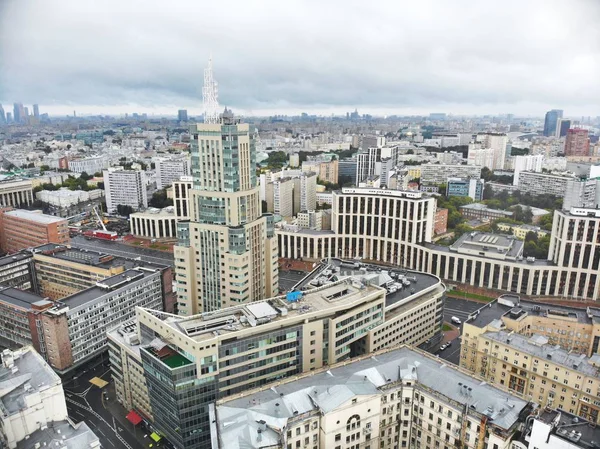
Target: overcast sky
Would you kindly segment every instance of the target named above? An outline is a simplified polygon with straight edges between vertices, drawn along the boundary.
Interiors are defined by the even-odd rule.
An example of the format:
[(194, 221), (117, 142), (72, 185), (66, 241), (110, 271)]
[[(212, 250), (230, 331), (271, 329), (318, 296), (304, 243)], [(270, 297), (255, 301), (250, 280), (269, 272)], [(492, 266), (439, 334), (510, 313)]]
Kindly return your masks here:
[(414, 0), (366, 1), (338, 0), (272, 1), (138, 0), (0, 0), (0, 101), (8, 111), (14, 102), (39, 103), (41, 112), (78, 114), (120, 112), (176, 113), (177, 108), (187, 108), (191, 115), (202, 111), (203, 70), (211, 53), (219, 89), (219, 102), (245, 114), (297, 113), (342, 113), (357, 108), (362, 113), (387, 114), (413, 114), (435, 112), (459, 114), (510, 113), (541, 116), (548, 108), (562, 108), (567, 116), (600, 115), (600, 0)]

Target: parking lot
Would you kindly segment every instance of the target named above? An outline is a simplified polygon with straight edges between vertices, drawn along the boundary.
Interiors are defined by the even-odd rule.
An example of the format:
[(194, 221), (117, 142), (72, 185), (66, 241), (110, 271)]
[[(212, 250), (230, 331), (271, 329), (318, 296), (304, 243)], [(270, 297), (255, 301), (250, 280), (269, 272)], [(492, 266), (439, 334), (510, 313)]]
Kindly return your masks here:
[(292, 270), (288, 271), (280, 270), (279, 273), (279, 288), (282, 293), (288, 291), (297, 283), (309, 273), (304, 272)]

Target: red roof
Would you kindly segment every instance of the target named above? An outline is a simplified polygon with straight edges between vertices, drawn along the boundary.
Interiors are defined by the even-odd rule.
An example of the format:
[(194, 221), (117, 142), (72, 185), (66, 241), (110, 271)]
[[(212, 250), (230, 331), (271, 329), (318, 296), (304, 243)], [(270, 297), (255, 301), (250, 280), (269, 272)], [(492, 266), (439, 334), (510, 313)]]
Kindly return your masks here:
[(138, 425), (142, 420), (141, 416), (138, 413), (133, 410), (132, 410), (126, 415), (126, 419), (127, 419), (134, 425)]

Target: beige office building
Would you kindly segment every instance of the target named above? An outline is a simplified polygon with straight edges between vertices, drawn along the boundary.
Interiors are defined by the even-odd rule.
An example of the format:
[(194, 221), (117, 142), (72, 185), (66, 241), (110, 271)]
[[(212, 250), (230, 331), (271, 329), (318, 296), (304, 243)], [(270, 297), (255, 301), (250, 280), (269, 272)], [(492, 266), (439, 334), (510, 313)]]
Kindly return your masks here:
[[(221, 397), (237, 394), (279, 379), (317, 370), (325, 366), (378, 349), (403, 343), (418, 344), (431, 337), (442, 325), (442, 297), (445, 290), (439, 279), (420, 273), (408, 273), (418, 279), (416, 293), (407, 289), (401, 296), (386, 300), (386, 290), (350, 277), (310, 290), (296, 296), (281, 296), (188, 317), (174, 315), (138, 307), (136, 321), (109, 332), (109, 350), (118, 398), (127, 409), (139, 409), (144, 415), (152, 415), (154, 426), (173, 443), (182, 436), (172, 431), (172, 415), (163, 409), (169, 406), (160, 394), (159, 386), (165, 389), (175, 388), (167, 378), (172, 374), (175, 383), (193, 381), (198, 387), (199, 398), (206, 398), (208, 393)], [(189, 378), (176, 377), (184, 366)], [(152, 371), (145, 370), (142, 378), (139, 368), (153, 365)], [(147, 390), (150, 400), (149, 404), (142, 402)], [(196, 389), (187, 396), (194, 396)]]
[(155, 239), (175, 239), (177, 236), (177, 219), (173, 205), (169, 206), (163, 209), (151, 208), (143, 212), (138, 212), (130, 215), (130, 228), (133, 236)]
[(174, 247), (179, 314), (188, 315), (217, 310), (238, 304), (256, 301), (276, 294), (278, 290), (278, 280), (277, 241), (274, 235), (273, 215), (261, 213), (261, 206), (255, 171), (256, 153), (253, 135), (248, 124), (242, 124), (236, 121), (231, 113), (223, 113), (219, 124), (195, 124), (190, 127), (192, 162), (193, 188), (188, 191), (190, 222), (178, 222), (178, 245)]

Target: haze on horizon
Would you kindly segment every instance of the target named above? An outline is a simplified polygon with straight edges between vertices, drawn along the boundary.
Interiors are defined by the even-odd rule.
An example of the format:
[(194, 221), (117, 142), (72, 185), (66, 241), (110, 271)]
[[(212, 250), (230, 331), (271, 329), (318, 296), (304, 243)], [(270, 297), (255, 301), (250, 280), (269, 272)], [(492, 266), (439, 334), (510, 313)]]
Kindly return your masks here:
[(166, 3), (136, 0), (91, 2), (79, 0), (5, 0), (0, 3), (0, 101), (8, 111), (14, 102), (39, 103), (41, 111), (53, 114), (97, 114), (142, 112), (173, 115), (181, 107), (193, 115), (201, 114), (203, 70), (212, 53), (220, 104), (247, 115), (294, 114), (340, 114), (358, 108), (360, 113), (406, 115), (445, 112), (458, 115), (507, 113), (542, 116), (547, 109), (564, 108), (566, 116), (599, 116), (600, 92), (600, 2), (593, 0), (573, 0), (567, 3), (556, 0), (504, 1), (501, 5), (473, 0), (430, 0), (419, 2), (298, 1), (261, 3), (233, 1), (225, 4), (178, 0)]

